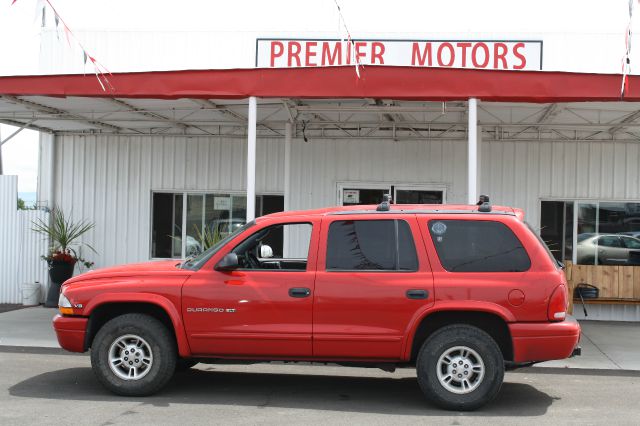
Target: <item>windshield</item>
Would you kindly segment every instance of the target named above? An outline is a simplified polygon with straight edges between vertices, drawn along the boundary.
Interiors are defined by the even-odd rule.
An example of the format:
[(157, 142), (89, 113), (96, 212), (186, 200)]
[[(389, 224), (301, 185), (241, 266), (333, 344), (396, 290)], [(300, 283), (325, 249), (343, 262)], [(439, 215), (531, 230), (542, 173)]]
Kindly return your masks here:
[(238, 228), (208, 249), (196, 256), (187, 258), (184, 262), (179, 265), (181, 269), (198, 270), (216, 253), (226, 244), (238, 235), (254, 225), (255, 225), (255, 221), (251, 221)]

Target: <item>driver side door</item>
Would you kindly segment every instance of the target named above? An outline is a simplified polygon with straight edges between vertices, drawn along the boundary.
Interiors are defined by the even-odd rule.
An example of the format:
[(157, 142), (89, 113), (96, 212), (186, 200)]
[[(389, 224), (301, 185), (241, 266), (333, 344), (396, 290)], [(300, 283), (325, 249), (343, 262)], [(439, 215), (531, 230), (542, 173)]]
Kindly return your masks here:
[[(191, 277), (183, 287), (183, 316), (191, 349), (194, 355), (230, 357), (242, 357), (303, 358), (312, 356), (312, 310), (319, 229), (319, 220), (315, 217), (301, 217), (295, 222), (272, 219), (259, 221), (247, 237), (238, 242), (234, 241)], [(229, 271), (219, 271), (214, 268), (224, 255), (231, 252), (238, 254), (239, 267)]]

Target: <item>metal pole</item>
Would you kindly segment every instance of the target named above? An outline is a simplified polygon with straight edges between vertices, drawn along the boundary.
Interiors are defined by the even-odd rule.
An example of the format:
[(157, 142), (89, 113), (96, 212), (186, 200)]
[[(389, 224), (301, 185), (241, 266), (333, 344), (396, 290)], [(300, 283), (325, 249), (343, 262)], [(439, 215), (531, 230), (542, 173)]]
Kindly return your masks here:
[[(3, 175), (2, 156), (2, 144), (0, 144), (0, 175)], [(2, 139), (1, 136), (1, 128), (2, 126), (0, 124), (0, 140)]]
[(256, 191), (255, 187), (256, 163), (256, 127), (257, 105), (257, 101), (256, 97), (249, 97), (248, 116), (248, 133), (247, 156), (247, 201), (246, 217), (247, 223), (255, 218), (255, 205)]
[(476, 204), (478, 196), (477, 191), (478, 187), (477, 183), (478, 177), (478, 154), (477, 131), (477, 99), (471, 97), (468, 102), (468, 204)]
[(288, 212), (291, 208), (290, 201), (291, 203), (291, 170), (290, 166), (291, 158), (292, 129), (292, 122), (287, 122), (285, 125), (285, 135), (284, 158), (284, 210)]

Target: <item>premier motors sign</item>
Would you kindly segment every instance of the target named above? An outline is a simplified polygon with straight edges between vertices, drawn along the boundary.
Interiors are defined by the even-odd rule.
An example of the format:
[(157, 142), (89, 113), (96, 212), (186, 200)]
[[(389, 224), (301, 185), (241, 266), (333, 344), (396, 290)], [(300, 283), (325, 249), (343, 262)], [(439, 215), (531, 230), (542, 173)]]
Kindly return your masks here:
[(351, 43), (344, 40), (330, 39), (261, 39), (256, 39), (256, 66), (266, 68), (323, 67), (361, 64), (367, 65), (468, 68), (481, 69), (522, 70), (542, 70), (542, 41), (492, 40), (355, 40)]

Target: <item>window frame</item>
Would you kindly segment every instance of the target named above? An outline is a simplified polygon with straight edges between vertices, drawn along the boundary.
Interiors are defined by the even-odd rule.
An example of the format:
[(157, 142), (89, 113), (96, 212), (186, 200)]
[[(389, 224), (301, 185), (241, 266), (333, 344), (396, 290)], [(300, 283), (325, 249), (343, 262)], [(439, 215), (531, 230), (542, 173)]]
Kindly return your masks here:
[(232, 247), (227, 253), (233, 253), (241, 245), (258, 233), (266, 229), (278, 226), (295, 225), (308, 225), (311, 227), (309, 237), (309, 244), (307, 248), (306, 263), (306, 268), (302, 270), (300, 269), (264, 269), (242, 268), (233, 269), (236, 271), (251, 272), (297, 272), (302, 273), (310, 271), (309, 266), (309, 260), (311, 256), (311, 252), (314, 232), (314, 223), (309, 221), (301, 220), (302, 221), (285, 222), (271, 223), (257, 229), (245, 238)]
[[(458, 274), (521, 274), (531, 271), (533, 266), (533, 262), (526, 245), (515, 230), (501, 220), (480, 219), (469, 219), (446, 217), (428, 217), (426, 220), (426, 233), (434, 250), (439, 264), (443, 271), (447, 273)], [(443, 263), (433, 236), (431, 232), (431, 224), (438, 221), (445, 221), (468, 222), (475, 223), (479, 222), (499, 224), (508, 230), (520, 244), (529, 263), (528, 268), (521, 271), (457, 271), (447, 269)], [(555, 259), (553, 259), (554, 264), (556, 264)]]
[[(168, 260), (179, 260), (185, 258), (187, 229), (186, 230), (187, 216), (187, 195), (201, 195), (205, 196), (214, 195), (239, 196), (243, 196), (246, 198), (247, 194), (245, 191), (231, 190), (223, 190), (225, 189), (215, 190), (210, 189), (204, 190), (192, 189), (188, 190), (180, 189), (151, 189), (149, 196), (149, 221), (148, 230), (149, 234), (148, 239), (148, 252), (149, 260), (153, 261)], [(154, 223), (153, 219), (154, 209), (154, 193), (178, 195), (183, 196), (182, 205), (182, 211), (181, 226), (182, 230), (181, 241), (181, 250), (180, 257), (153, 257), (153, 231)], [(260, 203), (261, 209), (264, 207), (263, 196), (282, 196), (284, 199), (284, 194), (279, 192), (267, 191), (255, 195), (261, 199)], [(247, 221), (245, 216), (242, 220)], [(256, 217), (261, 216), (258, 213)]]
[[(344, 217), (327, 222), (325, 238), (324, 265), (324, 271), (331, 273), (342, 273), (346, 272), (353, 273), (415, 273), (420, 271), (421, 264), (415, 236), (412, 229), (410, 221), (405, 218), (398, 217), (384, 218), (375, 217), (367, 218), (357, 218)], [(360, 221), (403, 221), (407, 226), (413, 245), (413, 249), (415, 254), (416, 264), (415, 269), (346, 269), (328, 268), (329, 235), (331, 227), (334, 223), (343, 222), (350, 222)], [(398, 237), (399, 233), (396, 233), (396, 267), (399, 267)]]
[[(579, 210), (579, 206), (591, 204), (595, 205), (597, 230), (599, 227), (599, 221), (600, 203), (640, 204), (640, 199), (620, 199), (616, 198), (610, 199), (596, 198), (582, 198), (560, 197), (542, 197), (538, 199), (538, 229), (542, 228), (542, 202), (556, 202), (573, 203), (572, 231), (571, 252), (571, 257), (570, 261), (575, 265), (597, 266), (593, 264), (578, 263), (578, 252), (577, 247), (579, 243), (577, 230), (578, 228)], [(567, 233), (567, 229), (563, 223), (563, 236)], [(563, 237), (563, 253), (562, 257), (564, 262), (564, 244), (566, 243)]]

